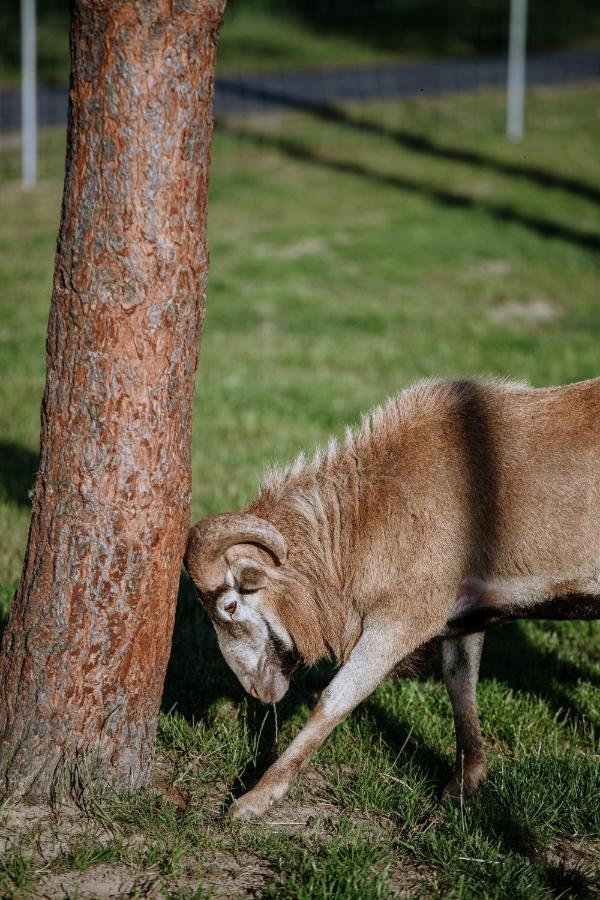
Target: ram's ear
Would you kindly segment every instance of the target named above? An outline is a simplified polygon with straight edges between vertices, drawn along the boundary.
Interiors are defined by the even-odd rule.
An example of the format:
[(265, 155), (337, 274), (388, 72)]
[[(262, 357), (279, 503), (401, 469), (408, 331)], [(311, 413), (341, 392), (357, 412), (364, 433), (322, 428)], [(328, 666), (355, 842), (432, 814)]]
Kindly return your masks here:
[(263, 587), (267, 584), (268, 578), (267, 572), (261, 563), (256, 560), (248, 558), (238, 558), (233, 560), (230, 566), (230, 570), (233, 576), (235, 582), (235, 586), (241, 591), (251, 592), (256, 591)]

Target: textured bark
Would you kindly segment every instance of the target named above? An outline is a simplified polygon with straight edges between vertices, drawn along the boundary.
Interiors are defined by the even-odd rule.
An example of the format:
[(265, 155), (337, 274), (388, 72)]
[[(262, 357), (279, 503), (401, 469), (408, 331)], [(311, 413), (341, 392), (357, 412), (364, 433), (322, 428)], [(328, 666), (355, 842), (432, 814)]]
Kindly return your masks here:
[(206, 212), (216, 43), (225, 0), (75, 0), (71, 36), (72, 67), (66, 179), (47, 340), (47, 380), (42, 409), (40, 466), (34, 490), (32, 519), (23, 574), (3, 641), (0, 663), (0, 787), (10, 793), (47, 795), (62, 782), (95, 777), (116, 786), (138, 787), (149, 781), (158, 711), (171, 641), (179, 572), (187, 530), (191, 489), (190, 458), (192, 406), (207, 273)]

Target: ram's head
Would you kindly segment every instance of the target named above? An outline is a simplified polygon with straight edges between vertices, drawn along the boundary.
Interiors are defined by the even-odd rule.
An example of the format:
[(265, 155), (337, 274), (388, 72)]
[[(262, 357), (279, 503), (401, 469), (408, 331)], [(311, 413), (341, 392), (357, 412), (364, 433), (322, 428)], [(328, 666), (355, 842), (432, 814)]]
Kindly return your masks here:
[(202, 519), (190, 529), (184, 563), (214, 626), (223, 656), (244, 687), (253, 697), (268, 702), (276, 702), (284, 695), (299, 657), (292, 640), (278, 617), (275, 599), (281, 592), (280, 569), (287, 561), (287, 545), (281, 533), (269, 522), (250, 514), (232, 513)]

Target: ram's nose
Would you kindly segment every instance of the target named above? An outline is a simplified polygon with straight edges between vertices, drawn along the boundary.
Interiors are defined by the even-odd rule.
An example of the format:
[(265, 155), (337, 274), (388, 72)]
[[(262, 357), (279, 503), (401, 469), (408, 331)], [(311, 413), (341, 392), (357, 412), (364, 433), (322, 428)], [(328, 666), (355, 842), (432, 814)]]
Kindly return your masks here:
[(256, 690), (253, 684), (252, 684), (249, 689), (248, 691), (253, 698), (258, 700), (259, 699), (260, 699)]

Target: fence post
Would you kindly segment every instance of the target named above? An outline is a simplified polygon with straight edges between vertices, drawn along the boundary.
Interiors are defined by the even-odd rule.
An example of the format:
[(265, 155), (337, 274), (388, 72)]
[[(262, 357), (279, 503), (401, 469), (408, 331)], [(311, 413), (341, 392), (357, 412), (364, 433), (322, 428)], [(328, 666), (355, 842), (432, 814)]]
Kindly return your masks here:
[(506, 128), (508, 138), (514, 141), (518, 141), (523, 137), (524, 129), (524, 103), (526, 56), (527, 8), (527, 0), (510, 0), (510, 16), (507, 85), (507, 113)]
[(31, 187), (36, 183), (37, 173), (37, 123), (36, 70), (36, 19), (35, 0), (21, 0), (21, 150), (22, 184), (25, 189)]

